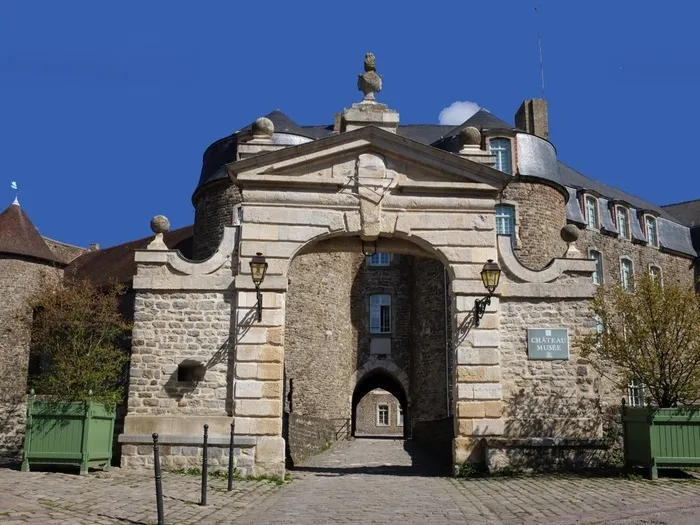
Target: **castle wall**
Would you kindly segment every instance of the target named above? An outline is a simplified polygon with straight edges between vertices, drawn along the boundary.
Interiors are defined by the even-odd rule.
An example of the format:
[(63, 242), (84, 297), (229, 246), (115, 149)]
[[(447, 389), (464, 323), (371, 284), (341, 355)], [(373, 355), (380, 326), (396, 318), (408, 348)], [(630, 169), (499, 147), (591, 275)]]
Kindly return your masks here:
[[(358, 404), (356, 411), (356, 435), (360, 436), (364, 435), (369, 436), (381, 435), (392, 436), (403, 436), (404, 430), (404, 426), (398, 424), (397, 415), (399, 411), (400, 407), (399, 401), (390, 393), (380, 389), (376, 389), (366, 394)], [(378, 405), (386, 405), (388, 408), (388, 425), (379, 424), (377, 417)]]
[(545, 267), (554, 257), (562, 257), (566, 250), (566, 244), (560, 237), (561, 228), (566, 225), (565, 198), (560, 191), (549, 185), (532, 181), (522, 182), (513, 181), (507, 185), (502, 194), (502, 202), (509, 204), (514, 201), (516, 208), (516, 229), (518, 233), (515, 249), (517, 256), (524, 265), (533, 269), (539, 269)]
[(211, 256), (217, 249), (222, 238), (225, 226), (232, 226), (234, 222), (235, 205), (241, 202), (240, 190), (228, 179), (212, 183), (198, 191), (194, 199), (195, 211), (193, 250), (193, 260), (204, 260)]
[(2, 379), (2, 388), (0, 392), (0, 462), (20, 460), (23, 443), (26, 420), (26, 404), (30, 335), (29, 331), (23, 327), (18, 317), (32, 314), (25, 308), (28, 297), (37, 290), (43, 279), (59, 279), (63, 271), (50, 265), (9, 255), (0, 255), (0, 289), (2, 293), (0, 304), (0, 375)]

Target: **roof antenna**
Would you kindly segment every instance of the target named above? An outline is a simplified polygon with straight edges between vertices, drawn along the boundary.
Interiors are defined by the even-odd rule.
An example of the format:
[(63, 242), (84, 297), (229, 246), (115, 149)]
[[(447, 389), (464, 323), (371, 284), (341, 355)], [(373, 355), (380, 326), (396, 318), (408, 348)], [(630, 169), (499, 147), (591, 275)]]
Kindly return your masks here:
[(540, 65), (541, 75), (541, 95), (542, 99), (545, 99), (545, 83), (544, 76), (543, 57), (541, 37), (539, 23), (539, 16), (540, 12), (538, 7), (535, 7), (535, 13), (537, 17), (537, 32), (539, 52)]
[(18, 205), (19, 207), (18, 194), (18, 187), (16, 181), (11, 181), (10, 188), (11, 186), (11, 189), (15, 190), (15, 198), (12, 204), (14, 205)]

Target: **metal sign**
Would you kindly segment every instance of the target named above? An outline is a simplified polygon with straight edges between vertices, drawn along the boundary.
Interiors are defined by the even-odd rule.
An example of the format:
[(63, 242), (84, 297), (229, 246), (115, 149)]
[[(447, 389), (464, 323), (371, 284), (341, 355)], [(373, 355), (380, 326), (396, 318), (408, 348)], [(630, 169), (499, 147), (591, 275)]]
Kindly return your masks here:
[(527, 346), (529, 359), (552, 360), (560, 359), (569, 360), (569, 344), (568, 329), (564, 328), (527, 328)]

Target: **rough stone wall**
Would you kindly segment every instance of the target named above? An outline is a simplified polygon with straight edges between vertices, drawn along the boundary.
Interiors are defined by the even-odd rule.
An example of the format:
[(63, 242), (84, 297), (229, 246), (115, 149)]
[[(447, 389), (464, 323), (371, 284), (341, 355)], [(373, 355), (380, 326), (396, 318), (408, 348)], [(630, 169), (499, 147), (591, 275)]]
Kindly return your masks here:
[(241, 202), (241, 197), (238, 187), (227, 180), (210, 184), (198, 192), (195, 198), (195, 214), (193, 248), (193, 259), (198, 260), (203, 260), (215, 253), (222, 239), (224, 227), (233, 225), (235, 205)]
[[(235, 324), (232, 318), (231, 296), (227, 293), (136, 293), (128, 403), (128, 414), (169, 415), (231, 415), (232, 411), (230, 404), (232, 398), (230, 374), (232, 357), (230, 334)], [(206, 371), (202, 381), (178, 382), (178, 365), (186, 361), (202, 363)]]
[(663, 252), (656, 248), (633, 243), (629, 240), (603, 234), (598, 231), (583, 229), (580, 233), (580, 237), (575, 246), (582, 252), (582, 256), (587, 257), (590, 250), (597, 250), (602, 254), (603, 262), (603, 284), (620, 283), (620, 257), (626, 257), (632, 260), (634, 275), (638, 276), (648, 273), (650, 265), (660, 266), (662, 270), (662, 278), (664, 283), (677, 282), (686, 286), (691, 286), (694, 278), (693, 260), (691, 259)]
[[(397, 424), (397, 416), (400, 405), (398, 400), (390, 393), (380, 389), (375, 389), (364, 396), (358, 404), (356, 411), (356, 435), (385, 435), (402, 436), (404, 432), (404, 427)], [(377, 410), (378, 405), (387, 405), (389, 408), (389, 416), (388, 425), (377, 425)]]
[(0, 462), (14, 461), (20, 458), (24, 435), (24, 429), (26, 421), (26, 401), (30, 335), (29, 331), (24, 328), (16, 317), (21, 314), (28, 298), (38, 287), (43, 279), (60, 279), (62, 271), (49, 265), (12, 256), (0, 255), (0, 289), (2, 293), (0, 304), (0, 375), (2, 379), (2, 387), (0, 391)]
[(411, 293), (411, 348), (410, 416), (411, 422), (418, 420), (435, 420), (447, 417), (451, 404), (451, 389), (447, 385), (447, 376), (452, 352), (446, 352), (445, 286), (444, 267), (440, 261), (426, 258), (412, 257), (413, 271)]
[(297, 464), (310, 456), (320, 452), (328, 447), (332, 442), (336, 441), (336, 427), (333, 421), (303, 415), (294, 413), (286, 413), (288, 429), (288, 438), (287, 449), (288, 459), (292, 460), (293, 464)]
[[(568, 437), (585, 438), (602, 437), (610, 422), (607, 417), (616, 413), (622, 393), (615, 391), (610, 384), (596, 373), (589, 361), (581, 357), (577, 339), (594, 329), (594, 324), (589, 315), (589, 302), (584, 300), (529, 299), (525, 300), (501, 298), (500, 305), (501, 363), (505, 421), (504, 436), (517, 438), (538, 437)], [(568, 360), (529, 360), (527, 354), (527, 328), (569, 328), (570, 356)]]
[(556, 189), (551, 186), (536, 182), (519, 182), (513, 181), (503, 190), (502, 199), (504, 203), (516, 202), (516, 229), (518, 233), (518, 241), (515, 248), (516, 255), (524, 265), (536, 270), (545, 267), (554, 257), (562, 257), (566, 250), (567, 246), (560, 236), (561, 228), (566, 225), (565, 197)]
[[(163, 470), (188, 469), (202, 469), (202, 447), (195, 445), (181, 446), (159, 445), (161, 467)], [(122, 468), (153, 468), (153, 448), (152, 444), (135, 445), (126, 443), (122, 448)], [(234, 447), (234, 473), (244, 477), (254, 475), (255, 447)], [(214, 444), (209, 444), (207, 453), (208, 459), (208, 472), (228, 472), (228, 445)]]
[(289, 288), (286, 302), (285, 347), (285, 373), (287, 384), (293, 378), (292, 411), (299, 414), (325, 419), (350, 418), (352, 390), (350, 379), (358, 364), (358, 331), (362, 320), (358, 318), (358, 311), (364, 303), (363, 292), (364, 284), (357, 271), (363, 264), (363, 254), (345, 253), (311, 253), (297, 256), (292, 262), (289, 271)]

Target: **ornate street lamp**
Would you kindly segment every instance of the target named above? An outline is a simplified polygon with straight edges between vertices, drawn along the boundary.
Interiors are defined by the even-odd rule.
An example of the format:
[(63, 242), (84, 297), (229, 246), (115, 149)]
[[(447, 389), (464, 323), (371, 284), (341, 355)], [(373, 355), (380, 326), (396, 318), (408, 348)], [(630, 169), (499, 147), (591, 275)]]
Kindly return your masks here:
[(475, 300), (475, 307), (474, 324), (477, 328), (485, 312), (487, 306), (491, 304), (491, 299), (499, 283), (501, 272), (500, 266), (495, 262), (493, 260), (489, 259), (482, 269), (481, 274), (482, 281), (484, 286), (488, 292), (488, 295), (482, 298)]
[(251, 277), (256, 288), (257, 298), (257, 322), (261, 322), (262, 318), (262, 295), (260, 290), (260, 286), (264, 279), (268, 266), (265, 258), (261, 252), (259, 252), (250, 260)]

